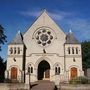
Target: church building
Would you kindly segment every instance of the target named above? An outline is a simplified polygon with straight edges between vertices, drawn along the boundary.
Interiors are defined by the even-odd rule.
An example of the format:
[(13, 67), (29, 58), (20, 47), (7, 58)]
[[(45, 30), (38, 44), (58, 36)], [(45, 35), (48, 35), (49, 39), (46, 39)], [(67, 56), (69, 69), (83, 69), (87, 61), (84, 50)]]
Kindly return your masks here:
[(57, 79), (61, 82), (67, 82), (74, 77), (83, 76), (82, 63), (82, 55), (81, 46), (80, 42), (76, 39), (74, 35), (71, 31), (67, 34), (64, 33), (62, 29), (58, 26), (48, 14), (49, 13), (45, 10), (44, 10), (34, 23), (31, 26), (27, 31), (23, 34), (19, 31), (16, 35), (14, 39), (8, 44), (8, 50), (7, 65), (5, 73), (5, 78), (7, 78), (13, 81), (15, 80), (19, 82), (23, 82), (27, 84), (29, 83), (29, 79), (31, 83), (39, 80), (49, 80), (55, 82), (57, 81)]

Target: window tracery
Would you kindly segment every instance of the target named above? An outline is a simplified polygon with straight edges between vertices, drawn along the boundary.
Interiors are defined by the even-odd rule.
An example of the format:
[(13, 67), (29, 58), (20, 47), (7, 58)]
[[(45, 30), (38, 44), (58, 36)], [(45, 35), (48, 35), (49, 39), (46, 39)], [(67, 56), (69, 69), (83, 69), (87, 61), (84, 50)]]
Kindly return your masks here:
[(55, 75), (59, 75), (60, 73), (60, 68), (57, 64), (57, 66), (55, 66)]
[(30, 64), (30, 66), (28, 66), (28, 73), (33, 73), (33, 68)]
[(51, 32), (50, 28), (44, 27), (45, 28), (40, 28), (35, 34), (35, 38), (37, 43), (42, 46), (46, 46), (51, 44), (51, 43), (54, 38), (52, 31)]

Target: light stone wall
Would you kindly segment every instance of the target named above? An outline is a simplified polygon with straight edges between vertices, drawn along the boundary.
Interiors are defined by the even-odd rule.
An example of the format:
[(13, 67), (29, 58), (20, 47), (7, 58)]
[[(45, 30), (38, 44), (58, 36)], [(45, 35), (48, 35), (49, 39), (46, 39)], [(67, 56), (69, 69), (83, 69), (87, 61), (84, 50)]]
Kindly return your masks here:
[[(17, 72), (17, 80), (21, 82), (21, 79), (25, 78), (23, 76), (22, 78), (23, 72), (23, 60), (24, 46), (22, 45), (9, 45), (8, 48), (8, 53), (7, 64), (7, 68), (5, 72), (6, 72), (6, 74), (9, 74), (8, 77), (5, 77), (11, 79), (11, 69), (12, 67), (16, 67), (18, 71)], [(17, 50), (18, 46), (20, 49), (20, 54), (17, 53), (18, 49), (17, 51), (16, 49), (16, 54), (14, 54), (14, 48), (15, 46)], [(11, 46), (13, 49), (13, 53), (11, 54), (10, 55), (10, 50)], [(8, 72), (9, 72), (10, 73), (8, 73)]]
[[(37, 81), (38, 67), (39, 63), (43, 60), (46, 60), (50, 65), (50, 81), (54, 81), (54, 82), (58, 83), (57, 81), (57, 77), (58, 77), (58, 80), (62, 81), (62, 82), (66, 80), (67, 81), (69, 80), (70, 76), (70, 71), (71, 67), (75, 66), (78, 70), (78, 76), (80, 76), (82, 72), (82, 62), (81, 45), (79, 44), (65, 44), (66, 38), (65, 40), (66, 36), (66, 35), (58, 26), (47, 14), (46, 12), (43, 12), (41, 16), (39, 17), (38, 18), (35, 22), (26, 32), (23, 36), (23, 40), (26, 47), (25, 60), (25, 83), (28, 84), (29, 82), (29, 77), (27, 69), (28, 69), (28, 65), (31, 64), (33, 68), (34, 69), (32, 74), (30, 76), (30, 81), (33, 82)], [(20, 71), (22, 71), (23, 65), (24, 46), (22, 45), (9, 45), (8, 47), (8, 51), (7, 68), (7, 72), (8, 70), (10, 75), (11, 71), (10, 73), (10, 67), (12, 66), (16, 66), (18, 69), (18, 76), (21, 76)], [(53, 32), (54, 38), (54, 39), (51, 44), (46, 47), (41, 47), (43, 46), (38, 45), (35, 39), (35, 32), (40, 28), (42, 27), (50, 27), (51, 29), (52, 34)], [(20, 47), (21, 51), (21, 54), (10, 55), (10, 47)], [(74, 48), (78, 47), (78, 54), (72, 54), (68, 54), (68, 47), (74, 47)], [(56, 76), (55, 73), (55, 65), (57, 65), (57, 63), (60, 67), (60, 75), (58, 76)], [(46, 53), (43, 52), (43, 49), (45, 49)], [(16, 62), (13, 60), (15, 57), (16, 61)], [(75, 62), (74, 63), (73, 58), (75, 58)], [(74, 52), (76, 53), (76, 51)]]
[[(33, 74), (34, 74), (35, 77), (33, 77), (35, 81), (36, 79), (37, 81), (37, 75), (38, 71), (37, 73), (39, 63), (43, 60), (46, 60), (50, 65), (50, 79), (51, 81), (55, 81), (55, 69), (54, 65), (57, 63), (59, 64), (60, 62), (61, 74), (63, 74), (64, 70), (64, 47), (65, 39), (66, 35), (65, 34), (55, 23), (46, 13), (43, 13), (38, 19), (29, 29), (24, 35), (24, 42), (25, 44), (27, 49), (26, 54), (26, 68), (28, 63), (34, 63), (32, 64), (36, 67), (33, 69), (35, 69)], [(45, 56), (43, 53), (43, 47), (39, 46), (35, 40), (34, 38), (34, 34), (37, 30), (37, 28), (39, 28), (43, 26), (50, 27), (52, 30), (52, 34), (53, 32), (55, 36), (53, 37), (55, 37), (52, 43), (47, 47), (45, 47), (45, 50), (47, 54)], [(25, 81), (28, 82), (28, 80)], [(27, 75), (26, 77), (28, 77)], [(31, 77), (32, 79), (32, 76)]]
[[(79, 44), (66, 44), (65, 47), (65, 65), (68, 79), (70, 79), (71, 73), (71, 69), (72, 67), (76, 67), (77, 69), (77, 76), (83, 76), (82, 63), (82, 56), (81, 51), (82, 53), (81, 49), (81, 45)], [(70, 55), (68, 52), (68, 47), (70, 47)], [(72, 48), (74, 48), (74, 54), (72, 54)], [(76, 54), (76, 48), (78, 48), (78, 54)], [(75, 60), (75, 61), (74, 62), (74, 60)]]
[[(8, 56), (14, 56), (14, 57), (18, 56), (23, 55), (24, 51), (24, 45), (20, 44), (14, 44), (16, 45), (11, 44), (9, 45), (8, 46)], [(10, 55), (10, 50), (11, 46), (13, 49), (13, 53), (11, 54)], [(14, 54), (14, 48), (15, 46), (16, 48), (16, 54)], [(19, 46), (20, 50), (20, 54), (18, 54), (18, 50), (17, 50)]]
[[(53, 31), (53, 33), (54, 31), (56, 36), (54, 37), (56, 37), (54, 41), (53, 40), (53, 45), (52, 43), (49, 47), (45, 48), (47, 49), (47, 54), (48, 52), (55, 53), (60, 53), (61, 56), (64, 55), (63, 51), (64, 53), (63, 48), (63, 43), (65, 43), (65, 39), (66, 35), (65, 34), (55, 23), (48, 15), (44, 12), (38, 19), (28, 30), (24, 35), (24, 42), (27, 48), (26, 54), (27, 56), (31, 53), (42, 53), (43, 51), (42, 50), (43, 48), (38, 46), (37, 43), (36, 43), (34, 38), (33, 37), (34, 34), (38, 27), (39, 28), (43, 26), (50, 27)], [(62, 54), (61, 52), (62, 49)]]
[[(50, 65), (50, 81), (55, 81), (55, 65), (58, 64), (59, 64), (59, 65), (61, 69), (61, 73), (59, 74), (63, 74), (64, 72), (64, 57), (61, 57), (56, 54), (32, 54), (31, 57), (26, 57), (26, 73), (27, 71), (28, 64), (32, 64), (34, 67), (34, 71), (32, 75), (31, 73), (31, 78), (34, 78), (30, 80), (32, 81), (31, 82), (37, 81), (38, 79), (37, 80), (38, 67), (39, 63), (43, 60), (46, 60)], [(28, 80), (26, 80), (26, 83), (28, 83)], [(27, 78), (30, 76), (26, 76)]]
[[(81, 44), (65, 44), (65, 55), (68, 56), (66, 55), (73, 56), (71, 55), (75, 56), (75, 54), (77, 58), (77, 56), (82, 56), (82, 55), (81, 51), (82, 53), (81, 48)], [(71, 53), (69, 55), (68, 52), (68, 47), (70, 47), (70, 51)], [(74, 48), (74, 54), (72, 54), (72, 47)], [(76, 49), (77, 47), (78, 49), (78, 54), (76, 54)]]

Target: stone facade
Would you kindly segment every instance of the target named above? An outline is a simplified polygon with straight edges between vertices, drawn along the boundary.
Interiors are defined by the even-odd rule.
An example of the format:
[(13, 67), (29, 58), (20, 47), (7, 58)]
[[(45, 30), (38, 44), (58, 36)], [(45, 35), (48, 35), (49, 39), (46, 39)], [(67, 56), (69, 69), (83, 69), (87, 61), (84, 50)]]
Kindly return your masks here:
[(24, 82), (27, 84), (29, 83), (29, 79), (32, 83), (33, 82), (40, 80), (49, 80), (54, 82), (58, 82), (57, 81), (58, 78), (58, 81), (63, 82), (69, 81), (70, 79), (79, 76), (83, 76), (82, 66), (82, 62), (81, 45), (78, 41), (74, 36), (72, 32), (68, 32), (70, 33), (67, 35), (63, 32), (61, 28), (55, 23), (47, 13), (46, 9), (32, 25), (22, 36), (21, 32), (18, 32), (15, 38), (10, 43), (8, 46), (8, 50), (7, 67), (5, 73), (5, 77), (10, 79), (13, 80), (17, 80), (20, 82)]

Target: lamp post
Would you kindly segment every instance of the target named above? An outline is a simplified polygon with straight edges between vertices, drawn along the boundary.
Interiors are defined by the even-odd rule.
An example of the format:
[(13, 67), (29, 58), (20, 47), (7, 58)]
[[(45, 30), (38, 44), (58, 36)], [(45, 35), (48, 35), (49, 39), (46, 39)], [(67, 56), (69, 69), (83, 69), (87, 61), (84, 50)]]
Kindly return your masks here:
[(30, 78), (31, 73), (30, 68), (31, 67), (28, 67), (28, 71), (29, 77), (29, 90), (31, 90)]

